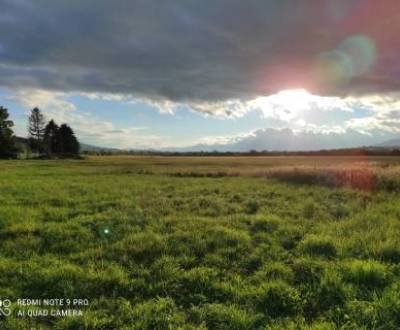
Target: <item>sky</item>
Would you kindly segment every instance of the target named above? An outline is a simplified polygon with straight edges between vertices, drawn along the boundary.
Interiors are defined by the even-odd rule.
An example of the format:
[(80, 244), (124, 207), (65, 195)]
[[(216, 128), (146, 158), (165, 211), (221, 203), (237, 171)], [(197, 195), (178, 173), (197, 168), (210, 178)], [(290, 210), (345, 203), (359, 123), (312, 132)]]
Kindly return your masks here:
[[(247, 0), (114, 0), (57, 0), (0, 0), (0, 105), (7, 107), (14, 122), (16, 135), (26, 136), (27, 116), (32, 107), (39, 107), (48, 119), (71, 125), (81, 142), (106, 147), (145, 149), (184, 148), (199, 145), (211, 146), (241, 144), (251, 148), (254, 142), (258, 148), (268, 149), (267, 135), (303, 137), (327, 141), (329, 148), (373, 144), (400, 137), (400, 2), (396, 0)], [(253, 140), (263, 135), (262, 142)]]

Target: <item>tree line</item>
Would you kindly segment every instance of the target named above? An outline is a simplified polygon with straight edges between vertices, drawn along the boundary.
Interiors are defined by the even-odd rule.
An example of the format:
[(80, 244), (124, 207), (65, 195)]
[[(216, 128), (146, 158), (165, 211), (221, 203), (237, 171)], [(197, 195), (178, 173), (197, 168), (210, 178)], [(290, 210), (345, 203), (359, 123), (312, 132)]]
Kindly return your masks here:
[[(38, 157), (52, 158), (57, 157), (61, 158), (78, 157), (80, 145), (72, 128), (68, 125), (64, 123), (58, 126), (52, 118), (48, 123), (40, 109), (36, 107), (31, 112), (28, 118), (28, 132), (27, 147)], [(10, 120), (8, 110), (4, 107), (0, 105), (0, 158), (16, 158), (21, 148), (18, 146), (17, 139), (13, 132), (14, 122)]]

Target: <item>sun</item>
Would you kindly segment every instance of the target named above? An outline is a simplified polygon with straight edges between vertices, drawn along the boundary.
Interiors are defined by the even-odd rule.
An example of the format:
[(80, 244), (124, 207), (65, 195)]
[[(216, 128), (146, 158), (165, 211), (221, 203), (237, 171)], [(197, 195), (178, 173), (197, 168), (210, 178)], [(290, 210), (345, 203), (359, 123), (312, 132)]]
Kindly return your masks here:
[(261, 110), (267, 117), (271, 117), (278, 118), (282, 120), (289, 121), (305, 115), (305, 114), (312, 106), (321, 102), (321, 97), (311, 94), (306, 89), (293, 89), (289, 90), (284, 90), (272, 95), (259, 97), (253, 101), (252, 105), (257, 109)]
[(298, 109), (302, 109), (308, 106), (315, 98), (315, 96), (311, 94), (305, 89), (295, 89), (291, 90), (284, 90), (270, 97), (270, 101), (293, 110)]

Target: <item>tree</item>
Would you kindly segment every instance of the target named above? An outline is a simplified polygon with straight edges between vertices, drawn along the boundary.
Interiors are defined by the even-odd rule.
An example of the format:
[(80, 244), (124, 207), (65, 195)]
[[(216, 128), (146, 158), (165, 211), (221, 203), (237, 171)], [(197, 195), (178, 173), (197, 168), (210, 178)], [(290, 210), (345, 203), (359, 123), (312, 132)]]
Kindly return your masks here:
[(45, 125), (43, 141), (44, 149), (44, 150), (48, 157), (49, 156), (58, 153), (59, 149), (58, 134), (59, 129), (58, 125), (53, 121), (55, 120), (50, 120), (46, 126)]
[(37, 107), (32, 110), (28, 120), (28, 128), (29, 138), (30, 144), (32, 149), (37, 151), (39, 152), (43, 152), (43, 141), (45, 130), (45, 124), (44, 117), (40, 110)]
[(74, 155), (74, 156), (79, 154), (79, 147), (80, 149), (79, 143), (71, 127), (66, 124), (62, 124), (59, 129), (58, 132), (58, 148), (59, 148), (58, 152), (64, 155)]
[(8, 119), (9, 115), (7, 109), (1, 106), (0, 107), (0, 158), (7, 158), (14, 157), (17, 150), (15, 143), (15, 139), (14, 134), (12, 128), (14, 125), (13, 121)]

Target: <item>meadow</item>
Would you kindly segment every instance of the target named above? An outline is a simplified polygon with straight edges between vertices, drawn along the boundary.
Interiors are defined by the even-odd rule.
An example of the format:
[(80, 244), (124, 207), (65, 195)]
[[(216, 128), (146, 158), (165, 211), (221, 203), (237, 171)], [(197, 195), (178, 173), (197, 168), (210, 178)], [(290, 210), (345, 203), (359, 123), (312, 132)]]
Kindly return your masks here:
[[(129, 156), (89, 157), (83, 160), (20, 160), (0, 161), (0, 297), (12, 300), (12, 315), (0, 318), (1, 329), (229, 329), (236, 330), (259, 329), (400, 329), (400, 157), (369, 157), (357, 156), (339, 157), (137, 157)], [(89, 304), (83, 308), (83, 316), (61, 317), (17, 317), (15, 301), (22, 298), (41, 299), (47, 298), (88, 299)]]

